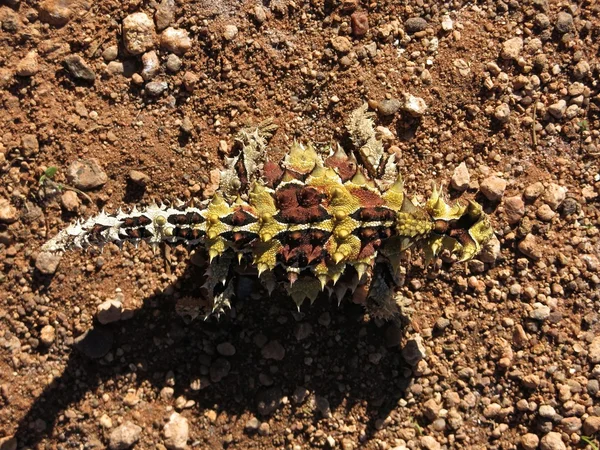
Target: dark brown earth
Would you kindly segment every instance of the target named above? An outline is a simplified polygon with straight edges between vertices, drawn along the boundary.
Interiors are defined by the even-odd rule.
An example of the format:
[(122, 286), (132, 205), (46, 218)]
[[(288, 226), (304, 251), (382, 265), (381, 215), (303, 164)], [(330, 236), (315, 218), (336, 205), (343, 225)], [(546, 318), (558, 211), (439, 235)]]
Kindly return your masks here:
[[(171, 1), (0, 0), (0, 448), (185, 448), (201, 448), (532, 449), (597, 448), (600, 425), (599, 210), (600, 6), (595, 2), (522, 1), (436, 2), (432, 0), (363, 2), (354, 0), (243, 2)], [(433, 181), (447, 185), (450, 198), (478, 198), (492, 219), (500, 247), (465, 265), (423, 267), (418, 256), (411, 262), (402, 292), (414, 313), (404, 329), (369, 318), (358, 305), (321, 300), (296, 312), (292, 300), (259, 292), (250, 277), (241, 279), (236, 303), (225, 318), (187, 323), (175, 311), (175, 302), (198, 291), (200, 274), (184, 248), (171, 249), (167, 258), (144, 247), (68, 253), (57, 266), (39, 256), (40, 246), (75, 219), (123, 206), (210, 197), (237, 130), (272, 117), (279, 128), (269, 147), (275, 161), (294, 140), (351, 147), (343, 124), (349, 113), (366, 101), (377, 114), (387, 150), (398, 154), (408, 193), (424, 199)], [(122, 39), (124, 18), (145, 12), (152, 27), (166, 25), (189, 33), (191, 48), (161, 42), (159, 29), (142, 56), (128, 54)], [(122, 305), (121, 319), (102, 326), (98, 307), (116, 297)], [(405, 93), (423, 99), (428, 109), (413, 114), (405, 107)], [(142, 79), (143, 64), (155, 50), (159, 65)], [(67, 189), (52, 193), (53, 183), (79, 186), (84, 195)], [(97, 158), (97, 166), (85, 171), (77, 160)], [(50, 166), (59, 169), (48, 183), (39, 180)], [(413, 351), (421, 339), (425, 356)], [(165, 426), (171, 417), (179, 426)]]

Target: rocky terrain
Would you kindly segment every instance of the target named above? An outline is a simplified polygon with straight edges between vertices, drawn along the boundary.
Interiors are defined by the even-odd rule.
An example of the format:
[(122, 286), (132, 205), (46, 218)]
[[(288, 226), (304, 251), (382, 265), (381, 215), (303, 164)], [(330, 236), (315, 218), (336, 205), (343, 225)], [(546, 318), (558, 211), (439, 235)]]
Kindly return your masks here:
[[(378, 449), (598, 449), (600, 433), (600, 148), (600, 5), (591, 0), (455, 1), (272, 0), (264, 2), (221, 0), (102, 1), (78, 0), (0, 0), (0, 448), (95, 448)], [(399, 159), (407, 191), (425, 199), (433, 181), (445, 184), (450, 199), (481, 201), (495, 226), (497, 242), (475, 260), (452, 266), (441, 261), (428, 268), (413, 254), (402, 293), (413, 314), (405, 328), (369, 318), (359, 305), (322, 299), (297, 311), (289, 297), (261, 292), (249, 276), (239, 283), (237, 303), (221, 320), (188, 321), (175, 306), (193, 300), (199, 277), (196, 258), (183, 248), (164, 248), (158, 255), (145, 246), (74, 252), (61, 257), (39, 251), (42, 244), (74, 220), (116, 208), (179, 199), (200, 201), (211, 197), (237, 130), (272, 117), (279, 128), (271, 143), (272, 159), (278, 159), (293, 140), (350, 146), (343, 124), (350, 112), (365, 102), (377, 113), (378, 135)]]

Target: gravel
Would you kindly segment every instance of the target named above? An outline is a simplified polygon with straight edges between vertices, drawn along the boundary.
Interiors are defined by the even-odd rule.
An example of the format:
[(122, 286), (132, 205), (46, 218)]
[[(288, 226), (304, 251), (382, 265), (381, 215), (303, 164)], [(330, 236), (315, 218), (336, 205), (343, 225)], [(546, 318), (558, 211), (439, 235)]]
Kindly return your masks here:
[(409, 34), (413, 34), (424, 30), (427, 28), (428, 24), (426, 20), (420, 17), (412, 17), (407, 19), (404, 23), (404, 27), (405, 31)]
[(86, 159), (82, 159), (72, 162), (67, 169), (67, 179), (70, 184), (80, 190), (91, 190), (103, 186), (108, 180), (108, 176), (101, 167), (100, 164), (96, 158), (90, 158)]
[(34, 75), (38, 73), (40, 69), (38, 53), (35, 51), (29, 51), (25, 56), (17, 65), (16, 70), (16, 75), (23, 77), (29, 77)]
[(68, 56), (64, 59), (64, 63), (66, 67), (69, 72), (74, 78), (90, 82), (94, 82), (96, 78), (96, 74), (91, 68), (83, 59), (80, 55), (73, 54)]
[(507, 187), (507, 183), (504, 179), (497, 176), (491, 176), (486, 178), (482, 181), (480, 185), (480, 189), (483, 195), (490, 201), (497, 202), (501, 200)]
[(154, 48), (156, 44), (157, 39), (154, 22), (143, 12), (137, 12), (126, 17), (123, 21), (123, 26), (122, 28), (124, 49), (131, 55), (139, 55)]
[(469, 171), (465, 162), (461, 162), (454, 170), (451, 179), (451, 184), (452, 188), (456, 190), (461, 192), (467, 190), (469, 186), (470, 182), (470, 176)]
[(192, 43), (186, 30), (169, 27), (162, 32), (160, 38), (160, 42), (161, 48), (178, 55), (182, 55), (188, 52), (192, 47)]
[(187, 448), (187, 443), (189, 439), (189, 429), (188, 420), (177, 412), (173, 412), (170, 416), (168, 421), (163, 428), (164, 443), (168, 450), (183, 450)]
[(138, 442), (141, 436), (142, 428), (129, 421), (127, 421), (113, 430), (110, 434), (109, 439), (109, 450), (124, 450), (132, 447), (137, 442)]

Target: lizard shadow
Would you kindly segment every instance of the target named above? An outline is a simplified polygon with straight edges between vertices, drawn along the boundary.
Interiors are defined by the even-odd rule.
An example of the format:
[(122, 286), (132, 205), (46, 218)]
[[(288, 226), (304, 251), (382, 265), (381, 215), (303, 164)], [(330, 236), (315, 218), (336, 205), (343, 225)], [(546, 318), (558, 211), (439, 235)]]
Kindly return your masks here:
[[(266, 420), (277, 411), (288, 409), (290, 424), (300, 419), (317, 422), (330, 413), (346, 415), (354, 406), (365, 407), (369, 419), (365, 426), (364, 438), (368, 440), (376, 433), (376, 421), (388, 417), (411, 382), (411, 370), (401, 357), (398, 347), (386, 348), (386, 335), (392, 325), (366, 321), (362, 307), (344, 301), (339, 307), (335, 301), (319, 298), (313, 306), (303, 305), (302, 312), (297, 313), (292, 301), (284, 296), (261, 298), (251, 282), (241, 276), (237, 289), (253, 293), (236, 301), (233, 310), (220, 319), (197, 320), (187, 324), (175, 313), (173, 296), (164, 291), (147, 298), (131, 319), (106, 325), (95, 323), (92, 329), (75, 339), (63, 373), (46, 386), (17, 426), (15, 435), (20, 445), (34, 446), (51, 437), (65, 444), (82, 444), (81, 420), (98, 421), (91, 416), (103, 397), (108, 403), (119, 402), (119, 413), (123, 412), (121, 402), (126, 393), (119, 387), (124, 384), (152, 391), (163, 412), (179, 395), (194, 401), (198, 418), (209, 408), (241, 420), (242, 430), (250, 414)], [(179, 294), (196, 288), (196, 280), (202, 280), (198, 268), (190, 264), (172, 288)], [(224, 445), (226, 430), (222, 436), (212, 434), (212, 447), (235, 445), (235, 441)], [(37, 286), (48, 285), (49, 279)]]

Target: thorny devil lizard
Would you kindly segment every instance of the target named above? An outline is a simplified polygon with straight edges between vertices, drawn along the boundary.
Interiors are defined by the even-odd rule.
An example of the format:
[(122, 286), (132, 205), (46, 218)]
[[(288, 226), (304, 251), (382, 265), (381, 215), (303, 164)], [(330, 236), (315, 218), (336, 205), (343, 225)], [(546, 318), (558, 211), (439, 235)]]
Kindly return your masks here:
[(267, 160), (267, 143), (277, 126), (268, 121), (253, 129), (242, 130), (236, 139), (237, 155), (227, 159), (227, 167), (221, 173), (220, 186), (212, 199), (198, 206), (182, 204), (176, 206), (158, 205), (112, 214), (102, 213), (83, 222), (79, 221), (61, 232), (43, 246), (42, 251), (61, 252), (76, 247), (101, 246), (110, 242), (116, 243), (144, 241), (154, 246), (163, 242), (174, 244), (182, 243), (206, 253), (207, 266), (201, 295), (209, 306), (206, 312), (219, 314), (231, 305), (235, 274), (253, 268), (269, 293), (281, 286), (299, 307), (307, 299), (312, 303), (323, 289), (335, 293), (339, 301), (350, 292), (354, 301), (364, 304), (374, 316), (390, 319), (398, 318), (401, 302), (396, 291), (404, 279), (401, 263), (406, 250), (415, 246), (423, 251), (426, 263), (444, 251), (454, 260), (465, 261), (477, 255), (494, 234), (489, 219), (478, 203), (448, 205), (435, 186), (430, 198), (422, 205), (406, 197), (394, 154), (388, 157), (374, 131), (373, 116), (365, 105), (351, 113), (347, 128), (356, 151), (349, 156), (339, 145), (322, 156), (311, 144), (294, 143), (281, 163)]

